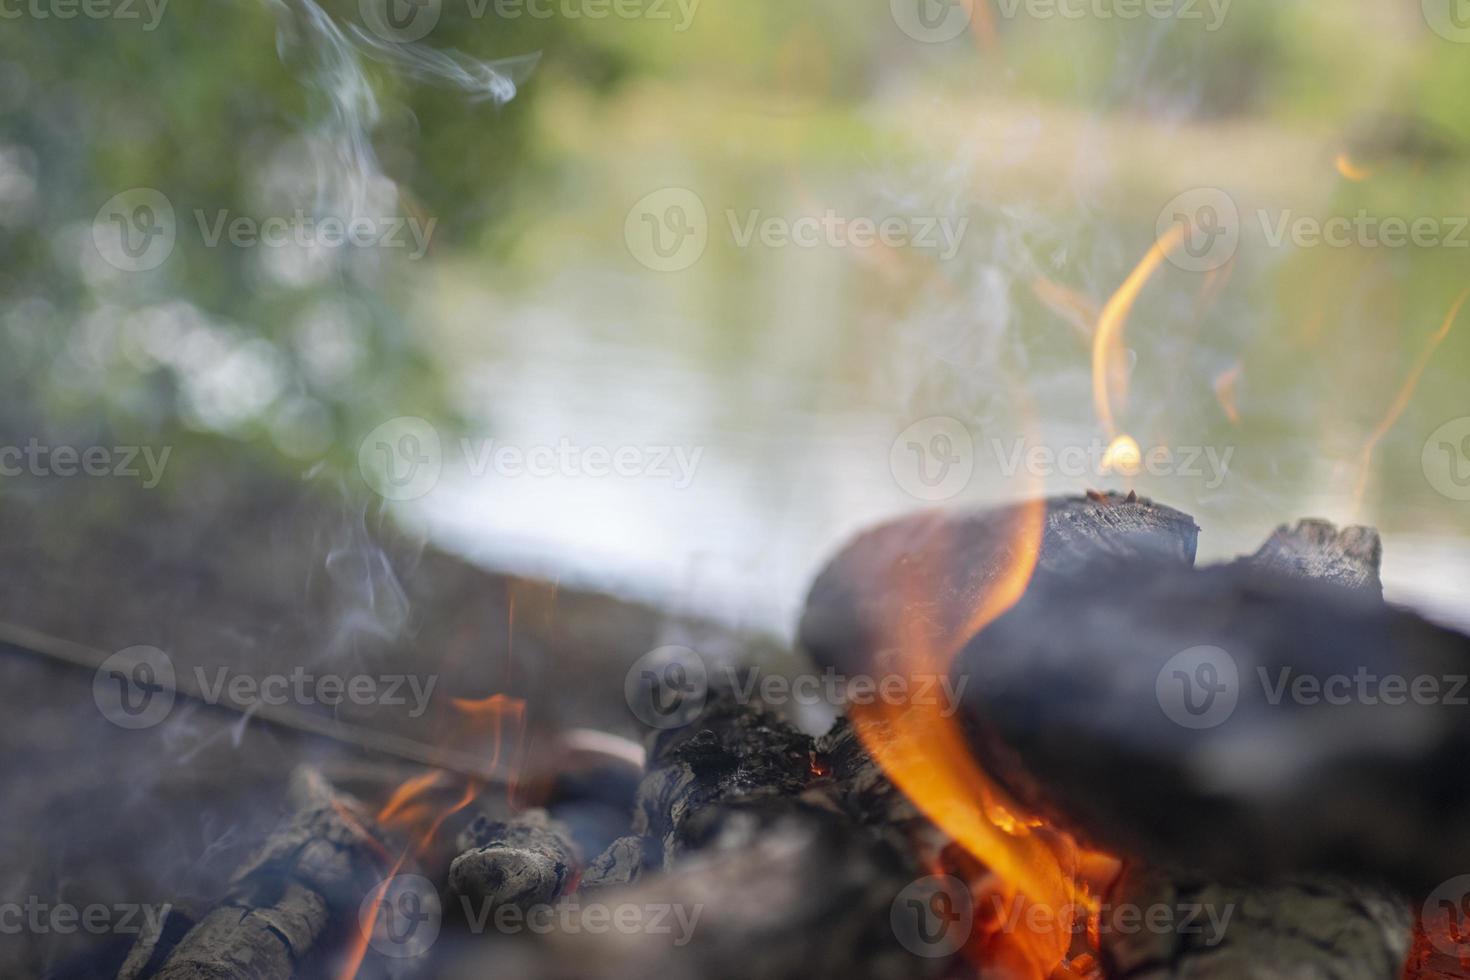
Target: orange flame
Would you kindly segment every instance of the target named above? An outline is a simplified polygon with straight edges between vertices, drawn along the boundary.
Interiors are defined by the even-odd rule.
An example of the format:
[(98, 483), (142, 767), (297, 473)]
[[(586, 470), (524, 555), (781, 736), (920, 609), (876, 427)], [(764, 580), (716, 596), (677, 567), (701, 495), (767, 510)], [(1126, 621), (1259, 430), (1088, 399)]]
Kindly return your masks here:
[[(342, 967), (338, 973), (339, 980), (355, 980), (360, 970), (370, 943), (372, 925), (390, 882), (412, 855), (416, 857), (426, 853), (447, 820), (473, 803), (486, 787), (476, 780), (468, 780), (457, 798), (447, 806), (436, 808), (432, 800), (433, 792), (452, 785), (456, 777), (441, 770), (432, 770), (406, 780), (392, 793), (375, 817), (379, 825), (403, 830), (410, 841), (394, 862), (384, 880), (374, 890), (368, 914), (362, 916)], [(514, 792), (525, 723), (525, 701), (498, 693), (481, 700), (453, 699), (451, 704), (470, 721), (450, 742), (458, 744), (484, 742), (488, 735), (492, 772), (501, 766), (503, 754), (509, 752), (508, 792)]]
[[(1091, 916), (1097, 903), (1076, 877), (1081, 858), (1074, 843), (1027, 815), (975, 762), (952, 711), (937, 703), (894, 704), (880, 698), (873, 703), (851, 705), (854, 730), (888, 776), (933, 822), (994, 873), (998, 898), (1020, 910), (1029, 903), (1047, 908), (1051, 929), (996, 933), (989, 938), (1001, 947), (987, 952), (987, 962), (1005, 962), (1017, 979), (1040, 980), (1050, 975), (1067, 956), (1078, 916)], [(913, 610), (932, 608), (949, 556), (932, 554), (905, 564), (895, 587), (906, 597), (900, 622), (887, 625), (891, 636), (885, 645), (899, 673), (912, 681), (946, 675), (956, 654), (967, 642), (1021, 600), (1036, 567), (1046, 519), (1046, 502), (1039, 498), (1016, 508), (1000, 567), (989, 578), (978, 601), (957, 627), (942, 623), (942, 637), (934, 636), (934, 622)]]
[(1228, 419), (1234, 425), (1239, 425), (1241, 420), (1237, 399), (1238, 385), (1244, 368), (1239, 362), (1215, 377), (1214, 388), (1217, 399)]
[(1376, 172), (1372, 169), (1360, 166), (1354, 162), (1346, 150), (1338, 153), (1335, 159), (1335, 166), (1340, 175), (1351, 182), (1361, 182), (1367, 180)]
[(1156, 243), (1105, 306), (1099, 318), (1093, 341), (1092, 377), (1094, 405), (1098, 417), (1110, 439), (1119, 436), (1115, 418), (1115, 405), (1122, 406), (1127, 400), (1127, 372), (1123, 368), (1123, 336), (1129, 315), (1138, 296), (1153, 274), (1167, 257), (1182, 241), (1188, 230), (1184, 224), (1175, 224)]
[(1438, 348), (1449, 335), (1464, 305), (1470, 298), (1470, 288), (1458, 296), (1438, 330), (1433, 334), (1385, 416), (1370, 435), (1362, 449), (1359, 461), (1359, 475), (1354, 494), (1354, 507), (1360, 508), (1371, 476), (1373, 455), (1378, 445), (1399, 420), (1411, 401), (1421, 379)]

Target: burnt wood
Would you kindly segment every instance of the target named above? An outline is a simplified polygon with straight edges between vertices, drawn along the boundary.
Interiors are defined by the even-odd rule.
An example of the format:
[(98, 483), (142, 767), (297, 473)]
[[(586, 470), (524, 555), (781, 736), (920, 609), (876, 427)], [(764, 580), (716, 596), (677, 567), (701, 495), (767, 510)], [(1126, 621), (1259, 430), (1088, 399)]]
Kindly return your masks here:
[(452, 890), (477, 902), (486, 902), (490, 910), (506, 904), (524, 909), (549, 903), (561, 895), (581, 866), (581, 858), (568, 827), (549, 817), (545, 810), (533, 809), (508, 821), (493, 821), (481, 814), (461, 833), (458, 844), (462, 854), (451, 863), (448, 881)]
[(1224, 886), (1189, 873), (1129, 870), (1122, 875), (1109, 892), (1099, 923), (1101, 959), (1110, 980), (1400, 980), (1414, 929), (1406, 903), (1381, 889), (1327, 878), (1290, 881), (1267, 887)]
[[(819, 664), (853, 674), (875, 671), (880, 653), (901, 637), (949, 647), (962, 641), (965, 622), (1002, 575), (1019, 559), (1013, 544), (1030, 511), (1020, 504), (988, 510), (955, 512), (930, 511), (895, 520), (861, 534), (835, 556), (813, 582), (798, 630), (800, 644)], [(1088, 572), (1147, 559), (1188, 569), (1194, 562), (1199, 529), (1188, 515), (1135, 495), (1091, 494), (1046, 501), (1043, 531), (1032, 584), (1071, 579)]]
[(1281, 526), (1253, 556), (1241, 559), (1243, 563), (1280, 574), (1334, 585), (1376, 597), (1382, 597), (1383, 589), (1380, 573), (1382, 542), (1377, 530), (1359, 526), (1351, 526), (1341, 529), (1326, 520), (1301, 520), (1295, 527)]
[(334, 790), (315, 770), (303, 768), (293, 774), (288, 796), (296, 811), (276, 828), (257, 853), (238, 868), (225, 901), (202, 917), (169, 948), (167, 937), (148, 937), (129, 959), (125, 975), (140, 980), (289, 980), (332, 923), (353, 914), (384, 871), (379, 855), (383, 847), (366, 831), (368, 817), (359, 802)]

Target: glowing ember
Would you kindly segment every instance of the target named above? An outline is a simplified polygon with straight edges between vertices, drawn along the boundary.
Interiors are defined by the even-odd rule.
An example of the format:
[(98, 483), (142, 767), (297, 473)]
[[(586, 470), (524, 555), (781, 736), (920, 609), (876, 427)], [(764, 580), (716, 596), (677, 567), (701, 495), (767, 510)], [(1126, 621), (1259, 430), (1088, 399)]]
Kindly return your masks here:
[(1424, 372), (1431, 362), (1434, 354), (1450, 333), (1459, 314), (1470, 296), (1470, 288), (1458, 296), (1440, 327), (1431, 338), (1386, 415), (1370, 435), (1362, 450), (1359, 462), (1359, 475), (1354, 495), (1355, 508), (1360, 508), (1365, 495), (1372, 468), (1372, 458), (1377, 446), (1398, 421), (1410, 403)]

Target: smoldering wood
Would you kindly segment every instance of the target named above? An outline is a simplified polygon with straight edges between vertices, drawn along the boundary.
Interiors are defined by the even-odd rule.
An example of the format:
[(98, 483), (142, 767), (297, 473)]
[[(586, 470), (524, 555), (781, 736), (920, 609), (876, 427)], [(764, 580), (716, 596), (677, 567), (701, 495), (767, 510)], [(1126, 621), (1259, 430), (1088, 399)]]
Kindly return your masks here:
[[(1226, 886), (1186, 872), (1129, 869), (1112, 885), (1099, 926), (1101, 958), (1110, 980), (1401, 980), (1412, 940), (1413, 917), (1405, 900), (1381, 888), (1326, 878), (1303, 879), (1266, 886)], [(1157, 927), (1148, 926), (1148, 916), (1165, 909), (1156, 918)]]
[(366, 829), (369, 818), (358, 801), (338, 793), (315, 771), (304, 767), (293, 774), (287, 797), (295, 809), (236, 872), (225, 901), (202, 917), (168, 949), (162, 941), (150, 940), (147, 951), (135, 951), (134, 957), (145, 960), (132, 975), (140, 980), (288, 980), (334, 920), (353, 913), (384, 871), (381, 859), (382, 847)]
[(1255, 554), (1240, 561), (1253, 566), (1281, 574), (1331, 584), (1377, 597), (1382, 597), (1383, 588), (1380, 574), (1382, 543), (1378, 532), (1372, 528), (1353, 526), (1340, 529), (1328, 521), (1310, 519), (1300, 521), (1295, 527), (1281, 526)]
[(647, 772), (639, 785), (632, 828), (635, 835), (653, 838), (666, 865), (688, 848), (687, 822), (702, 811), (727, 802), (765, 797), (792, 798), (805, 790), (813, 777), (814, 741), (760, 703), (742, 703), (733, 690), (723, 687), (712, 687), (702, 714), (692, 724), (656, 733), (650, 737)]
[(589, 862), (578, 882), (578, 891), (585, 894), (597, 889), (630, 885), (638, 881), (645, 861), (650, 839), (634, 835), (617, 838), (601, 853)]
[[(962, 641), (965, 623), (1002, 576), (1024, 557), (1017, 548), (1018, 534), (1033, 517), (1027, 504), (985, 510), (956, 512), (930, 511), (898, 519), (862, 533), (836, 555), (813, 582), (799, 627), (799, 643), (820, 664), (854, 675), (873, 671), (878, 654), (901, 639), (949, 646)], [(1187, 568), (1194, 563), (1199, 529), (1189, 515), (1132, 494), (1093, 494), (1047, 500), (1033, 583), (1077, 576), (1089, 568), (1148, 559)]]
[[(1470, 713), (1465, 710), (1470, 639), (1371, 597), (1237, 563), (1181, 575), (1177, 569), (1078, 579), (1064, 590), (1037, 588), (966, 647), (954, 668), (968, 679), (962, 711), (977, 758), (1022, 804), (1083, 840), (1127, 858), (1199, 868), (1219, 878), (1261, 879), (1298, 872), (1381, 878), (1412, 895), (1426, 894), (1444, 878), (1444, 868), (1470, 867), (1470, 834), (1464, 831), (1470, 788), (1462, 763), (1470, 749)], [(1320, 687), (1332, 678), (1406, 678), (1394, 704), (1385, 702), (1389, 687)], [(1434, 678), (1437, 692), (1422, 704), (1406, 682)], [(1192, 650), (1194, 659), (1180, 667), (1175, 657)]]
[(533, 809), (506, 821), (494, 821), (482, 815), (470, 823), (460, 835), (457, 843), (461, 853), (450, 866), (449, 883), (452, 890), (492, 910), (508, 904), (524, 909), (552, 902), (563, 893), (572, 877), (580, 868), (582, 860), (569, 829), (540, 809)]
[[(903, 859), (838, 812), (798, 800), (761, 797), (706, 807), (690, 817), (686, 828), (691, 846), (664, 873), (646, 876), (634, 886), (597, 891), (595, 901), (612, 909), (667, 910), (661, 924), (672, 931), (623, 930), (557, 932), (545, 938), (521, 965), (528, 980), (639, 980), (653, 975), (668, 980), (787, 980), (920, 980), (940, 974), (947, 960), (920, 958), (901, 947), (889, 922), (893, 902), (914, 877)], [(463, 959), (440, 974), (454, 980), (483, 977), (493, 954), (467, 950)], [(680, 916), (693, 927), (681, 936)]]

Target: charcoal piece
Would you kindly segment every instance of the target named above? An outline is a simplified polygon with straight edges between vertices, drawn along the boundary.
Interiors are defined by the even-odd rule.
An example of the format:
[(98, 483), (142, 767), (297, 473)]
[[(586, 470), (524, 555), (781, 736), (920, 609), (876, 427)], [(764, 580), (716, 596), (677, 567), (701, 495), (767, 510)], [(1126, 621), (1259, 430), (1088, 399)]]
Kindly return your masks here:
[(1220, 885), (1187, 873), (1127, 870), (1111, 888), (1098, 926), (1102, 960), (1108, 980), (1400, 980), (1411, 943), (1412, 917), (1406, 902), (1386, 890), (1326, 878), (1306, 879), (1254, 887)]
[(1298, 872), (1381, 878), (1411, 895), (1427, 894), (1453, 869), (1470, 867), (1470, 832), (1465, 832), (1470, 782), (1462, 761), (1470, 754), (1470, 639), (1370, 596), (1236, 564), (1181, 574), (1177, 571), (1075, 580), (1064, 589), (1036, 589), (965, 647), (953, 669), (967, 679), (962, 712), (977, 759), (1022, 805), (1090, 844), (1153, 864), (1192, 866), (1219, 878), (1260, 879)]
[(666, 864), (686, 849), (684, 825), (693, 816), (712, 806), (741, 799), (796, 796), (806, 789), (813, 776), (814, 741), (759, 703), (743, 703), (731, 689), (713, 688), (700, 719), (684, 727), (660, 732), (651, 737), (647, 772), (639, 786), (633, 825), (634, 834), (651, 837), (658, 843)]
[(1381, 598), (1383, 589), (1381, 578), (1382, 543), (1377, 530), (1359, 526), (1350, 526), (1340, 530), (1330, 522), (1319, 520), (1302, 520), (1294, 527), (1280, 526), (1256, 554), (1240, 560), (1249, 565), (1282, 574), (1336, 585)]
[(601, 888), (629, 885), (637, 881), (641, 873), (649, 839), (636, 836), (624, 836), (616, 840), (605, 850), (591, 861), (579, 879), (578, 889), (582, 894)]
[(1035, 508), (1044, 505), (1045, 512), (1034, 582), (1108, 572), (1104, 569), (1146, 559), (1190, 567), (1194, 561), (1199, 529), (1188, 515), (1134, 495), (1094, 494), (974, 512), (925, 512), (890, 522), (861, 534), (833, 558), (813, 583), (799, 627), (799, 643), (822, 665), (854, 675), (876, 671), (880, 651), (920, 640), (942, 648), (962, 642), (967, 622), (1004, 573), (1025, 557), (1017, 547), (1018, 533), (1036, 520)]
[(504, 905), (513, 905), (524, 910), (551, 902), (563, 893), (571, 877), (580, 867), (580, 857), (567, 827), (549, 817), (545, 810), (529, 810), (509, 821), (497, 822), (481, 817), (472, 822), (459, 837), (462, 853), (450, 864), (449, 881), (452, 890), (492, 910)]
[(367, 817), (358, 801), (338, 793), (314, 770), (303, 768), (293, 774), (288, 797), (295, 810), (272, 833), (260, 849), (235, 871), (226, 900), (201, 918), (167, 950), (172, 930), (167, 924), (161, 937), (144, 937), (127, 961), (136, 980), (288, 980), (332, 923), (356, 915), (360, 902), (382, 874), (381, 845), (365, 830)]
[[(599, 890), (594, 899), (601, 910), (638, 910), (639, 928), (559, 931), (541, 938), (535, 958), (517, 966), (527, 980), (745, 980), (922, 980), (939, 975), (950, 961), (942, 957), (924, 958), (902, 947), (891, 924), (894, 902), (914, 878), (903, 861), (837, 812), (788, 799), (758, 798), (707, 808), (690, 818), (689, 833), (701, 846), (674, 862), (666, 873), (646, 876), (634, 886)], [(505, 960), (502, 954), (467, 950), (463, 959), (440, 973), (449, 980), (471, 980)]]

